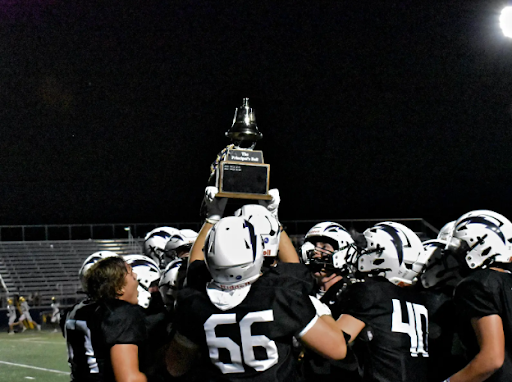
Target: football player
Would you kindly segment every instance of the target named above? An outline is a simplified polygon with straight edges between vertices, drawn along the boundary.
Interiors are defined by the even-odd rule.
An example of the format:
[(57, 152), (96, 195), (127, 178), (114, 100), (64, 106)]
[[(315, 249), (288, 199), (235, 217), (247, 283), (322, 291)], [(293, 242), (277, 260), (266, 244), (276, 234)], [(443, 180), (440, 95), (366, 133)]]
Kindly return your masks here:
[(350, 336), (352, 347), (360, 366), (363, 381), (396, 382), (426, 382), (427, 374), (428, 345), (427, 341), (428, 329), (428, 312), (419, 294), (410, 286), (415, 283), (427, 260), (421, 241), (415, 233), (404, 225), (393, 222), (382, 222), (364, 231), (366, 246), (358, 258), (358, 270), (368, 275), (364, 281), (350, 284), (344, 293), (344, 302), (343, 313), (337, 321), (338, 327)]
[(316, 297), (321, 299), (328, 290), (345, 278), (345, 280), (353, 275), (354, 267), (354, 262), (357, 255), (357, 248), (352, 237), (346, 229), (338, 223), (330, 222), (323, 222), (317, 224), (310, 229), (305, 237), (305, 242), (301, 249), (302, 257), (304, 262), (312, 272), (315, 278), (317, 286)]
[(177, 291), (181, 289), (184, 285), (188, 266), (188, 259), (191, 248), (197, 237), (198, 233), (190, 229), (183, 229), (171, 236), (165, 247), (164, 256), (166, 265), (163, 271), (159, 284), (159, 290), (162, 296), (165, 305), (170, 313), (172, 313)]
[(138, 305), (142, 307), (145, 317), (146, 329), (148, 338), (147, 345), (147, 353), (146, 357), (148, 361), (145, 372), (146, 375), (150, 381), (164, 381), (167, 374), (164, 362), (163, 348), (166, 343), (168, 332), (167, 328), (169, 321), (162, 297), (159, 291), (158, 284), (160, 280), (160, 270), (157, 263), (148, 257), (140, 254), (123, 255), (124, 260), (130, 265), (136, 275), (138, 283)]
[(148, 233), (145, 238), (143, 246), (144, 255), (148, 256), (156, 262), (159, 266), (162, 271), (166, 265), (165, 254), (165, 247), (167, 243), (173, 235), (179, 232), (179, 230), (175, 228), (169, 227), (158, 227)]
[[(172, 317), (174, 311), (174, 307), (178, 291), (182, 289), (184, 284), (184, 278), (186, 277), (186, 270), (188, 262), (181, 259), (175, 259), (168, 264), (162, 273), (159, 283), (159, 290), (164, 304), (171, 317)], [(184, 270), (185, 274), (182, 274)]]
[(27, 329), (24, 323), (25, 319), (31, 327), (35, 327), (36, 329), (40, 331), (41, 329), (41, 325), (37, 324), (32, 318), (30, 312), (30, 307), (28, 303), (24, 297), (20, 295), (19, 301), (20, 305), (19, 308), (21, 312), (20, 319), (19, 317), (19, 322), (23, 325), (23, 329), (21, 330), (25, 331)]
[[(334, 319), (338, 319), (341, 314), (343, 306), (343, 293), (350, 284), (358, 281), (354, 275), (354, 262), (357, 256), (357, 250), (354, 240), (347, 230), (338, 223), (330, 222), (321, 222), (312, 227), (305, 236), (305, 242), (301, 249), (303, 260), (314, 276), (316, 281), (315, 295), (320, 301), (328, 306)], [(307, 381), (344, 381), (348, 382), (360, 381), (357, 361), (353, 353), (348, 349), (347, 357), (341, 361), (329, 361), (311, 351), (306, 351), (303, 358), (304, 372)]]
[[(88, 297), (71, 307), (64, 310), (60, 324), (63, 335), (65, 337), (68, 351), (68, 363), (71, 369), (71, 376), (72, 380), (101, 380), (100, 369), (94, 364), (90, 368), (88, 360), (96, 360), (95, 350), (92, 344), (91, 337), (87, 328), (93, 325), (88, 323), (95, 321), (94, 314), (95, 306), (93, 301)], [(88, 271), (94, 264), (102, 259), (119, 255), (110, 251), (100, 251), (92, 254), (85, 259), (79, 270), (78, 275), (83, 293), (87, 294), (87, 286), (85, 278)], [(65, 326), (69, 319), (71, 323), (77, 320), (83, 322), (77, 331), (76, 325), (68, 330)]]
[(72, 381), (126, 381), (147, 382), (144, 372), (148, 364), (147, 354), (147, 334), (144, 315), (138, 305), (138, 288), (137, 275), (127, 263), (119, 256), (108, 256), (93, 263), (86, 271), (83, 278), (89, 298), (74, 306), (65, 316), (64, 332), (68, 349), (68, 361), (71, 368)]
[(16, 321), (16, 309), (14, 305), (13, 300), (12, 298), (8, 298), (7, 301), (7, 313), (9, 329), (8, 335), (13, 335), (15, 334), (14, 327), (15, 325), (19, 325), (21, 321)]
[(213, 226), (209, 222), (205, 223), (192, 249), (192, 253), (204, 244), (204, 260), (213, 279), (203, 291), (187, 287), (178, 295), (177, 312), (175, 325), (177, 332), (170, 344), (167, 354), (167, 367), (172, 376), (179, 376), (186, 372), (200, 353), (209, 358), (208, 371), (212, 379), (237, 380), (250, 378), (255, 381), (300, 380), (292, 350), (292, 340), (294, 336), (323, 355), (335, 359), (342, 359), (346, 353), (345, 337), (336, 327), (331, 317), (321, 312), (322, 304), (317, 301), (320, 319), (310, 298), (300, 293), (294, 285), (298, 280), (293, 278), (261, 276), (261, 266), (263, 262), (263, 242), (251, 223), (241, 217), (226, 217)]
[(454, 302), (460, 319), (458, 325), (462, 340), (468, 350), (471, 360), (466, 366), (446, 380), (451, 382), (480, 381), (512, 381), (512, 263), (512, 222), (502, 215), (488, 210), (476, 210), (461, 216), (456, 222), (450, 246), (456, 249), (456, 254), (466, 277), (455, 287)]
[[(456, 372), (466, 364), (462, 345), (456, 333), (455, 307), (453, 303), (453, 292), (455, 287), (462, 278), (460, 274), (458, 261), (451, 250), (447, 248), (447, 241), (439, 239), (423, 241), (423, 246), (429, 257), (423, 272), (420, 276), (420, 283), (415, 284), (424, 298), (425, 305), (429, 313), (429, 341), (428, 345), (429, 353), (428, 382), (439, 382)], [(451, 230), (447, 233), (451, 238)]]
[[(277, 277), (283, 275), (296, 278), (300, 283), (296, 284), (305, 295), (310, 295), (315, 288), (315, 283), (311, 273), (301, 262), (294, 246), (278, 219), (278, 209), (281, 200), (278, 189), (272, 189), (268, 191), (272, 199), (265, 201), (258, 201), (259, 205), (246, 205), (234, 212), (236, 216), (243, 217), (252, 222), (258, 235), (262, 237), (264, 244), (264, 264), (261, 270)], [(202, 250), (196, 251), (192, 250), (189, 260), (189, 267), (187, 273), (187, 285), (197, 289), (204, 289), (206, 283), (211, 280), (211, 275), (203, 263), (195, 263), (195, 260), (203, 259)], [(206, 222), (209, 228), (222, 217), (227, 198), (215, 198), (218, 188), (211, 186), (206, 188), (202, 206), (206, 214)], [(193, 255), (197, 254), (199, 258)]]
[(166, 243), (164, 251), (164, 255), (167, 261), (172, 261), (179, 258), (184, 258), (188, 257), (191, 248), (198, 235), (197, 232), (190, 229), (182, 229), (177, 232), (171, 236), (168, 242)]
[(57, 301), (55, 297), (52, 297), (51, 301), (51, 307), (52, 311), (50, 320), (54, 327), (54, 332), (58, 332), (58, 328), (60, 324), (61, 315), (60, 312), (60, 305), (58, 301)]

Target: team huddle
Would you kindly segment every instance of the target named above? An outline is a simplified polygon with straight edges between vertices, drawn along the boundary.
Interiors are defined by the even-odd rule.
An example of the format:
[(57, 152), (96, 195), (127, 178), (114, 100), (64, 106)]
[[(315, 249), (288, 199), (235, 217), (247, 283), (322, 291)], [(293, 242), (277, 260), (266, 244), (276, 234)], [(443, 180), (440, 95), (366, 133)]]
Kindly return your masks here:
[(61, 324), (66, 341), (72, 381), (248, 381), (364, 381), (409, 382), (512, 381), (511, 347), (512, 323), (512, 223), (502, 215), (488, 210), (472, 211), (445, 225), (436, 239), (423, 242), (411, 229), (397, 222), (381, 222), (358, 235), (333, 222), (322, 222), (309, 229), (298, 252), (278, 220), (279, 192), (271, 189), (272, 200), (243, 206), (231, 216), (224, 216), (227, 199), (215, 197), (218, 189), (207, 186), (203, 202), (204, 223), (199, 233), (161, 226), (145, 235), (144, 254), (120, 256), (111, 252), (97, 252), (86, 259), (79, 272), (81, 283), (87, 298), (64, 312)]

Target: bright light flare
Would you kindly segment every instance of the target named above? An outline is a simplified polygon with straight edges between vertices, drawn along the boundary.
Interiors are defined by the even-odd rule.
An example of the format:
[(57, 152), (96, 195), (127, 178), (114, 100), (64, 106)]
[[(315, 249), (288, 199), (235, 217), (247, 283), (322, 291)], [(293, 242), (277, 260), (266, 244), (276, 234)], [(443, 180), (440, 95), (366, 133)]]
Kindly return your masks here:
[(506, 6), (502, 11), (499, 19), (500, 23), (500, 26), (502, 30), (504, 35), (507, 37), (512, 38), (512, 6)]

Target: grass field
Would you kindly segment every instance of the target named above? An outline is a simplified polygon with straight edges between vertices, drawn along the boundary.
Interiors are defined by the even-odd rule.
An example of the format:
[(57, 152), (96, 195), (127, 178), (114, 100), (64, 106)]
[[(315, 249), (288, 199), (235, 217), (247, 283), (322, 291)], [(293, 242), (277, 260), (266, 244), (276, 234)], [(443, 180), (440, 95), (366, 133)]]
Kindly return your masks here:
[(67, 354), (65, 342), (60, 332), (27, 330), (23, 333), (19, 333), (15, 335), (9, 335), (5, 332), (0, 332), (0, 382), (27, 382), (31, 381), (40, 382), (65, 382), (70, 380), (69, 375), (69, 368), (67, 362)]

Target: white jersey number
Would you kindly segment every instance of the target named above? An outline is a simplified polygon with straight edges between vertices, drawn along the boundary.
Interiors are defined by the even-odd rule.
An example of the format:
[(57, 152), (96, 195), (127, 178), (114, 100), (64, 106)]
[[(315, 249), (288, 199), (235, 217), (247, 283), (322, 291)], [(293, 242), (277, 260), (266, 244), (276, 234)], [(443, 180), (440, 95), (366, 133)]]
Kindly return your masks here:
[(70, 339), (71, 332), (79, 333), (78, 338), (83, 337), (83, 344), (79, 344), (79, 349), (84, 351), (87, 361), (89, 367), (90, 373), (99, 373), (99, 369), (95, 355), (92, 345), (91, 337), (91, 333), (86, 321), (80, 320), (68, 319), (65, 324), (65, 334), (67, 342), (68, 351), (68, 355), (71, 361), (74, 357), (74, 352), (72, 344), (69, 342), (75, 342)]
[[(428, 357), (427, 345), (428, 325), (428, 311), (423, 305), (407, 302), (406, 302), (408, 322), (402, 322), (402, 309), (400, 301), (396, 299), (393, 299), (392, 330), (394, 332), (404, 333), (410, 335), (411, 345), (410, 350), (411, 356), (416, 357), (420, 354), (424, 357)], [(424, 321), (426, 326), (424, 331), (422, 327), (422, 317), (424, 317)]]
[[(209, 354), (212, 361), (224, 374), (233, 373), (244, 373), (243, 363), (252, 367), (257, 371), (264, 371), (275, 365), (278, 361), (278, 354), (277, 347), (274, 341), (263, 335), (251, 335), (251, 325), (256, 322), (272, 322), (274, 319), (272, 310), (264, 310), (266, 311), (253, 312), (246, 314), (242, 319), (239, 324), (242, 345), (241, 347), (228, 337), (217, 337), (215, 334), (215, 328), (219, 325), (236, 324), (236, 314), (232, 313), (228, 314), (214, 314), (208, 318), (204, 324), (204, 328), (206, 335), (206, 339), (209, 349)], [(259, 360), (255, 359), (254, 349), (255, 345), (265, 348), (267, 355), (267, 359)], [(219, 348), (227, 349), (230, 355), (231, 363), (222, 363), (219, 359)]]

